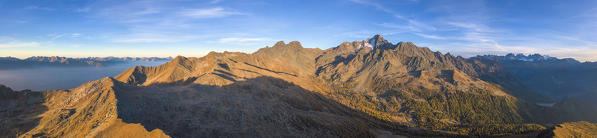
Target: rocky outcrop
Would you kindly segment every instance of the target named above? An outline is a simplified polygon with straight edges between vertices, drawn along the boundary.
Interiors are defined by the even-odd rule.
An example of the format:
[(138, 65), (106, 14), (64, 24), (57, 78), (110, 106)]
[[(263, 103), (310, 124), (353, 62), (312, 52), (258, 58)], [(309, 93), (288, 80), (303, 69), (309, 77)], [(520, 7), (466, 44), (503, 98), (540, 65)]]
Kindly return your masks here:
[(168, 137), (160, 129), (155, 129), (150, 132), (138, 124), (131, 124), (125, 123), (118, 117), (117, 106), (118, 101), (115, 96), (116, 88), (121, 83), (111, 78), (105, 78), (94, 81), (84, 84), (79, 87), (68, 90), (47, 91), (42, 93), (44, 101), (43, 105), (48, 110), (37, 116), (41, 117), (34, 128), (17, 136), (22, 137), (111, 137), (139, 136), (150, 137)]

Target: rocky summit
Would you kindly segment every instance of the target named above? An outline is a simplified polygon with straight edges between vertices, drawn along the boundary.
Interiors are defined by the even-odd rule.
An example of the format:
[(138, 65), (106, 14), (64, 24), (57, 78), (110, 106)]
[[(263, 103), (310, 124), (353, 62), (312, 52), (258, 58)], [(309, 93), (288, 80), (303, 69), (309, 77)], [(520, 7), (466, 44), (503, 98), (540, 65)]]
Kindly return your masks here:
[[(152, 67), (137, 66), (129, 69), (116, 76), (88, 82), (74, 89), (37, 92), (29, 91), (14, 91), (4, 86), (0, 87), (0, 123), (0, 135), (7, 137), (543, 137), (594, 136), (594, 124), (589, 122), (556, 124), (572, 121), (596, 121), (593, 115), (597, 110), (590, 104), (577, 103), (583, 101), (565, 100), (561, 103), (537, 88), (513, 69), (513, 64), (505, 64), (506, 59), (528, 62), (536, 61), (547, 64), (558, 59), (546, 58), (508, 58), (482, 57), (466, 58), (435, 52), (430, 49), (417, 46), (411, 42), (392, 43), (378, 34), (363, 41), (346, 42), (328, 49), (304, 48), (298, 40), (287, 43), (281, 41), (252, 53), (230, 52), (212, 52), (202, 57), (185, 57), (179, 56), (164, 64)], [(559, 102), (554, 106), (541, 106), (540, 102)]]

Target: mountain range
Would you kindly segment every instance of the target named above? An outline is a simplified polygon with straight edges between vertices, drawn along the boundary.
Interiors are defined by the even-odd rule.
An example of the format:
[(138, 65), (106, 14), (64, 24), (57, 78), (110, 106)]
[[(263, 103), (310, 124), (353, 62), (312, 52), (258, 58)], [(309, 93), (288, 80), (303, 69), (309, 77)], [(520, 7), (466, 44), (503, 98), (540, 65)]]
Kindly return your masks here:
[(592, 136), (597, 130), (592, 122), (597, 122), (597, 109), (585, 95), (595, 95), (592, 73), (597, 71), (593, 63), (582, 63), (572, 59), (560, 59), (537, 55), (480, 56), (468, 58), (435, 52), (408, 42), (391, 43), (380, 35), (362, 41), (346, 42), (328, 49), (304, 48), (298, 40), (287, 43), (281, 41), (252, 53), (230, 52), (212, 52), (202, 57), (177, 57), (162, 65), (150, 67), (138, 66), (129, 69), (116, 76), (88, 82), (74, 89), (37, 92), (27, 91), (13, 91), (5, 86), (0, 87), (3, 99), (0, 108), (1, 124), (0, 135), (24, 137), (464, 137), (551, 137)]
[(142, 62), (146, 62), (167, 61), (173, 59), (170, 57), (163, 58), (157, 57), (99, 57), (77, 58), (73, 58), (53, 56), (49, 57), (41, 56), (28, 57), (30, 58), (21, 59), (13, 57), (0, 57), (0, 70), (15, 69), (31, 68), (46, 67), (82, 67), (89, 66), (93, 67), (104, 66), (108, 66), (112, 65), (138, 61)]
[(509, 54), (505, 56), (489, 56), (491, 55), (472, 57), (474, 58), (489, 59), (497, 62), (507, 69), (526, 86), (536, 90), (543, 95), (556, 100), (594, 94), (597, 87), (597, 85), (592, 85), (597, 83), (597, 78), (591, 76), (597, 75), (597, 63), (593, 62), (580, 62), (571, 58), (559, 59), (552, 57), (535, 54), (526, 56), (521, 54)]

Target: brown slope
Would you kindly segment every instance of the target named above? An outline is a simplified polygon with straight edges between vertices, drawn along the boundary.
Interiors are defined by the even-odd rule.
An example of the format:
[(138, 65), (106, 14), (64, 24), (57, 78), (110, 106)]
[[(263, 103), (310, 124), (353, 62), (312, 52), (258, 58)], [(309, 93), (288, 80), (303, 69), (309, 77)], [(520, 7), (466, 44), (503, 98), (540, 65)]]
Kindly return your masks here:
[[(180, 56), (165, 64), (154, 67), (143, 67), (139, 66), (130, 69), (115, 77), (118, 80), (130, 84), (144, 86), (164, 84), (191, 84), (214, 85), (221, 86), (231, 84), (236, 81), (240, 81), (261, 76), (270, 76), (283, 79), (295, 83), (313, 83), (309, 79), (313, 76), (315, 68), (314, 59), (322, 50), (316, 49), (303, 48), (299, 42), (294, 41), (287, 44), (283, 42), (279, 42), (272, 47), (263, 48), (254, 53), (250, 54), (235, 52), (227, 52), (221, 53), (211, 52), (206, 56), (199, 58), (188, 58)], [(308, 89), (316, 89), (313, 84), (308, 84)]]
[[(368, 40), (343, 43), (337, 47), (324, 50), (303, 48), (298, 42), (279, 42), (272, 47), (267, 47), (251, 54), (235, 52), (212, 53), (200, 58), (188, 58), (180, 56), (165, 64), (154, 67), (134, 67), (117, 76), (115, 80), (108, 78), (87, 83), (75, 89), (45, 92), (43, 105), (49, 110), (41, 115), (29, 115), (42, 117), (37, 127), (17, 130), (30, 130), (23, 136), (76, 137), (141, 137), (170, 135), (176, 137), (213, 136), (232, 137), (366, 137), (378, 134), (423, 135), (453, 136), (457, 134), (479, 136), (500, 136), (527, 135), (543, 128), (537, 125), (527, 124), (529, 115), (524, 111), (535, 108), (531, 105), (520, 106), (523, 102), (495, 82), (484, 79), (483, 75), (499, 72), (498, 66), (468, 61), (464, 59), (418, 47), (410, 42), (402, 42), (394, 45), (378, 35)], [(425, 129), (406, 129), (404, 126)]]
[[(429, 88), (435, 86), (445, 86), (447, 85), (424, 84), (424, 81), (432, 82), (437, 81), (455, 83), (459, 82), (463, 84), (475, 81), (472, 77), (476, 72), (470, 68), (472, 65), (448, 55), (443, 55), (438, 52), (433, 52), (426, 48), (420, 48), (409, 42), (402, 42), (395, 45), (389, 43), (385, 43), (371, 50), (367, 48), (360, 49), (353, 53), (336, 55), (325, 55), (334, 58), (331, 62), (328, 60), (318, 60), (318, 64), (322, 65), (318, 71), (318, 76), (341, 83), (349, 82), (354, 84), (356, 89), (360, 91), (385, 91), (384, 88), (380, 88), (379, 82), (384, 80), (389, 81), (393, 84), (411, 84), (418, 83), (416, 87), (421, 86)], [(405, 80), (410, 82), (399, 82)], [(436, 90), (441, 88), (432, 88)], [(383, 39), (380, 35), (378, 38)]]
[(393, 123), (382, 121), (361, 112), (352, 110), (321, 95), (280, 79), (262, 76), (235, 82), (229, 85), (219, 86), (194, 84), (181, 86), (168, 85), (160, 86), (147, 86), (141, 87), (128, 85), (110, 78), (89, 82), (73, 89), (67, 90), (59, 90), (43, 92), (44, 106), (48, 108), (43, 114), (34, 115), (41, 117), (37, 125), (23, 134), (19, 133), (21, 137), (168, 137), (166, 134), (176, 137), (322, 137), (372, 137), (379, 133), (392, 135), (429, 136), (450, 136), (436, 132), (416, 131), (409, 131)]
[(145, 137), (168, 137), (159, 130), (154, 130), (149, 132), (139, 124), (130, 124), (124, 123), (118, 118), (116, 105), (118, 101), (115, 97), (115, 92), (113, 88), (120, 83), (110, 78), (106, 78), (86, 83), (79, 87), (68, 90), (59, 90), (43, 92), (45, 102), (42, 104), (47, 107), (47, 111), (39, 115), (40, 119), (36, 127), (18, 137), (96, 137), (94, 136), (109, 137), (142, 136)]
[[(420, 127), (426, 127), (432, 129), (446, 129), (452, 126), (460, 127), (465, 126), (479, 127), (489, 124), (518, 124), (522, 122), (530, 122), (530, 116), (524, 111), (519, 111), (519, 99), (507, 93), (497, 84), (485, 81), (479, 78), (480, 74), (473, 64), (462, 58), (431, 51), (427, 48), (421, 48), (409, 42), (401, 42), (395, 45), (387, 42), (380, 36), (376, 36), (363, 42), (371, 42), (371, 39), (383, 42), (372, 47), (362, 47), (363, 43), (344, 43), (337, 48), (327, 49), (329, 54), (318, 57), (316, 64), (321, 65), (316, 73), (319, 77), (332, 86), (337, 93), (338, 100), (345, 104), (349, 105), (353, 108), (365, 111), (370, 114), (388, 121), (405, 123)], [(472, 133), (476, 130), (472, 130), (464, 133)], [(354, 47), (354, 50), (346, 50)]]
[(542, 134), (538, 137), (544, 137), (549, 138), (547, 137), (560, 138), (597, 138), (597, 124), (592, 123), (583, 121), (579, 122), (569, 122), (560, 124), (553, 127)]
[[(392, 123), (378, 120), (365, 114), (351, 109), (326, 98), (318, 93), (309, 91), (286, 81), (270, 77), (258, 77), (223, 86), (196, 85), (174, 86), (157, 86), (141, 87), (133, 86), (116, 81), (110, 77), (84, 84), (74, 89), (43, 92), (43, 105), (49, 109), (42, 114), (37, 114), (41, 119), (29, 130), (19, 133), (19, 137), (169, 137), (164, 133), (176, 137), (335, 137), (372, 137), (379, 133), (385, 134), (389, 131), (394, 131), (393, 135), (428, 136), (450, 136), (436, 132), (414, 131), (406, 130)], [(9, 124), (9, 128), (13, 129), (17, 127)]]
[[(430, 129), (454, 130), (450, 127), (466, 127), (473, 128), (479, 125), (509, 123), (515, 125), (525, 122), (532, 116), (528, 111), (519, 111), (535, 107), (531, 103), (519, 108), (519, 103), (525, 103), (516, 97), (510, 95), (508, 91), (494, 82), (483, 81), (482, 75), (491, 73), (493, 68), (481, 68), (477, 63), (468, 61), (462, 58), (431, 51), (427, 48), (420, 48), (409, 42), (402, 42), (395, 45), (377, 35), (368, 40), (343, 43), (337, 47), (324, 50), (302, 48), (298, 42), (292, 42), (288, 44), (281, 42), (272, 47), (266, 47), (252, 54), (226, 52), (222, 53), (213, 52), (201, 58), (190, 58), (178, 57), (171, 62), (157, 67), (135, 67), (116, 77), (116, 79), (131, 84), (144, 86), (166, 84), (189, 84), (214, 86), (224, 86), (262, 76), (277, 78), (290, 82), (307, 90), (323, 94), (340, 103), (367, 114), (386, 121), (401, 123), (415, 127), (424, 127)], [(476, 130), (470, 130), (462, 133), (471, 133)], [(444, 113), (439, 115), (428, 111)]]

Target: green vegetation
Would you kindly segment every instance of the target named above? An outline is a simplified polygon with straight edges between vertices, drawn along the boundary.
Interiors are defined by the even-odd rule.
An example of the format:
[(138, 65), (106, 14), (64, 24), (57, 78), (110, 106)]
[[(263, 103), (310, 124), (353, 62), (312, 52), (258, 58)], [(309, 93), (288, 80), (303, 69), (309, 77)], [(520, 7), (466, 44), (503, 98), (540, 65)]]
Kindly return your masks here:
[(413, 124), (407, 123), (407, 120), (399, 118), (409, 118), (414, 122), (414, 126), (432, 130), (439, 130), (455, 132), (461, 134), (475, 136), (504, 136), (514, 134), (522, 134), (541, 131), (547, 128), (540, 125), (523, 123), (528, 121), (521, 117), (517, 111), (518, 107), (512, 99), (508, 97), (492, 95), (488, 92), (481, 89), (474, 89), (466, 92), (462, 91), (450, 92), (424, 92), (413, 90), (394, 90), (383, 93), (376, 96), (370, 96), (362, 93), (354, 92), (343, 86), (352, 86), (350, 85), (340, 85), (335, 90), (347, 90), (333, 94), (340, 102), (365, 113), (373, 117), (387, 121), (401, 123), (405, 125), (413, 126)]

